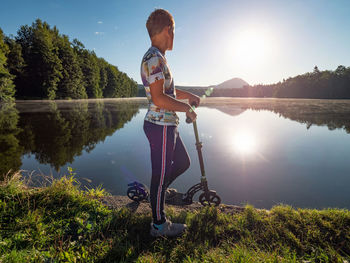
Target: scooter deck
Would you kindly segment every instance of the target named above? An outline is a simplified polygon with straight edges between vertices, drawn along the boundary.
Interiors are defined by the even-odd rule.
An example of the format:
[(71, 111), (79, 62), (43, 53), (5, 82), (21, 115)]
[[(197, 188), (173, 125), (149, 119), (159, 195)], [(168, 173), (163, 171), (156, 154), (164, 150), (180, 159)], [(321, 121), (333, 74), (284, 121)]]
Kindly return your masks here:
[[(165, 194), (165, 203), (169, 204), (182, 206), (183, 205), (188, 205), (192, 203), (193, 202), (185, 201), (184, 202), (184, 198), (185, 194), (183, 193), (177, 192), (177, 190), (173, 188), (169, 188)], [(136, 189), (138, 190), (133, 192), (135, 192), (142, 193), (142, 197), (138, 200), (133, 200), (132, 198), (133, 201), (144, 202), (148, 202), (149, 200), (149, 190), (146, 186), (141, 183), (135, 181), (135, 182), (128, 184), (130, 190), (131, 189)], [(129, 197), (131, 200), (130, 196)]]
[(177, 205), (180, 206), (189, 205), (193, 203), (184, 200), (185, 195), (186, 194), (177, 192), (171, 195), (166, 198), (165, 203), (173, 205)]

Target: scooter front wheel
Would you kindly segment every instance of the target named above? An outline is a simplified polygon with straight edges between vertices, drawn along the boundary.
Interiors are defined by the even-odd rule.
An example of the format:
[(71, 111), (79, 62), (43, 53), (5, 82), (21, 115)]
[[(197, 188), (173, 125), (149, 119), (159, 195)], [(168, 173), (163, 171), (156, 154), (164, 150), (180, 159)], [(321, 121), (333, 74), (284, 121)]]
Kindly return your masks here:
[(199, 202), (204, 206), (218, 206), (221, 202), (221, 198), (214, 192), (211, 191), (207, 193), (203, 192), (199, 197)]

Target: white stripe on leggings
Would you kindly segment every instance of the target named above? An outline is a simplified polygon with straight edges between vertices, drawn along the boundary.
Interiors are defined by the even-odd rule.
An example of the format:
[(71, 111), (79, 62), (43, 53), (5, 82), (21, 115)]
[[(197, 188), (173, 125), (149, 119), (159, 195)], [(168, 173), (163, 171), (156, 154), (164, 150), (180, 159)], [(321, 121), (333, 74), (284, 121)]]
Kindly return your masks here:
[(166, 166), (166, 141), (167, 131), (167, 127), (165, 124), (163, 127), (163, 134), (162, 153), (162, 159), (161, 174), (160, 181), (158, 189), (157, 198), (157, 204), (156, 208), (157, 220), (161, 220), (160, 209), (160, 203), (162, 188)]

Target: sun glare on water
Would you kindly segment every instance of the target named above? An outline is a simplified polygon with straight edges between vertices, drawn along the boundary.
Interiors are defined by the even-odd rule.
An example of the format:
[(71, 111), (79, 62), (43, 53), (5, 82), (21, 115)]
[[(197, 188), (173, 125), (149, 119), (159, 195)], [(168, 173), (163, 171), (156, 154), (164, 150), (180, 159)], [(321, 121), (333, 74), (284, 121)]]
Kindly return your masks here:
[(240, 131), (233, 136), (232, 140), (232, 144), (233, 148), (237, 153), (244, 154), (251, 154), (257, 151), (256, 147), (257, 148), (256, 138), (253, 134), (248, 131)]

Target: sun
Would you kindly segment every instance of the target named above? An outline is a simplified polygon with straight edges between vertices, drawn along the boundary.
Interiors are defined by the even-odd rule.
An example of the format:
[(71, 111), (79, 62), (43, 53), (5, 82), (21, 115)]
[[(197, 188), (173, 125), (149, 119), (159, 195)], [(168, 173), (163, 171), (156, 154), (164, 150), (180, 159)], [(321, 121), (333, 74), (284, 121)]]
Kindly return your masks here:
[(257, 29), (246, 29), (239, 32), (233, 36), (229, 42), (228, 47), (228, 53), (231, 58), (237, 63), (242, 65), (255, 66), (260, 65), (268, 61), (269, 57), (271, 54), (271, 49), (272, 45), (271, 40), (268, 34), (264, 31), (260, 29), (256, 28)]

